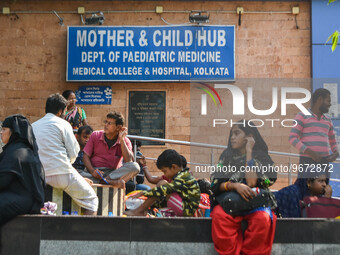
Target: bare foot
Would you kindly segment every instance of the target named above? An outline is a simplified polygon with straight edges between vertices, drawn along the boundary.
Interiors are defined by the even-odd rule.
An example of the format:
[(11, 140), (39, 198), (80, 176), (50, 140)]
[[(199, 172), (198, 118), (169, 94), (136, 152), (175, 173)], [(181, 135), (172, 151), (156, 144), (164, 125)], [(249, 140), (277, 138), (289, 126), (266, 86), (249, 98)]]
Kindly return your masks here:
[(138, 210), (138, 208), (134, 210), (125, 211), (124, 214), (124, 215), (131, 216), (146, 216), (146, 211), (140, 210)]
[(125, 188), (125, 181), (120, 179), (118, 180), (112, 180), (108, 178), (106, 180), (108, 183), (116, 188), (126, 189)]
[(84, 208), (80, 208), (82, 209), (82, 214), (85, 215), (89, 215), (96, 216), (97, 214), (97, 212), (95, 211), (88, 210)]

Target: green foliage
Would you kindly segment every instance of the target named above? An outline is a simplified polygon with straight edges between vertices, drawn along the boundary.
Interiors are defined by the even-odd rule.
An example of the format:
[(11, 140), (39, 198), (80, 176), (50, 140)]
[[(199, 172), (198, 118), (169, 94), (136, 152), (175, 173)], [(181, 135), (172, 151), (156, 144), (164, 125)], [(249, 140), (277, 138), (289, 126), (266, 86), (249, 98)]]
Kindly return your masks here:
[[(326, 43), (332, 39), (332, 51), (333, 53), (336, 48), (338, 43), (338, 39), (340, 34), (340, 32), (336, 30), (333, 34), (331, 34), (326, 42)], [(338, 0), (328, 0), (328, 4), (332, 3)]]
[(327, 43), (331, 38), (332, 40), (332, 52), (336, 49), (338, 42), (338, 40), (340, 33), (339, 31), (336, 31), (332, 34), (331, 34), (326, 42)]

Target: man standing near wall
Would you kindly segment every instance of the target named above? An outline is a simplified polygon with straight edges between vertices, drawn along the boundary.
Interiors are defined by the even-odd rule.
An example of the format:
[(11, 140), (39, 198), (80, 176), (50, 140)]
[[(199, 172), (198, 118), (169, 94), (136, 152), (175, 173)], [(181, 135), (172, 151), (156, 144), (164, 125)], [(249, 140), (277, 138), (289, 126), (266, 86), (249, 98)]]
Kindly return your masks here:
[(97, 181), (103, 178), (112, 185), (120, 188), (124, 188), (127, 181), (139, 173), (139, 165), (133, 161), (132, 145), (129, 139), (126, 137), (127, 133), (127, 129), (124, 125), (124, 118), (120, 113), (112, 112), (106, 115), (107, 118), (104, 122), (104, 130), (98, 131), (94, 131), (91, 136), (84, 149), (83, 162), (88, 172), (93, 176), (92, 180)]
[[(306, 178), (309, 178), (308, 174), (310, 170), (315, 172), (320, 168), (324, 170), (329, 167), (329, 162), (333, 162), (339, 155), (338, 148), (335, 137), (333, 126), (331, 119), (324, 114), (328, 112), (331, 105), (330, 91), (321, 87), (315, 91), (312, 96), (312, 106), (309, 110), (311, 115), (305, 115), (300, 112), (295, 118), (297, 125), (291, 129), (289, 137), (289, 142), (300, 151), (299, 169), (298, 176), (296, 183), (301, 185), (307, 190)], [(332, 154), (329, 153), (331, 149)], [(314, 165), (314, 169), (312, 170), (313, 165)]]
[(61, 189), (68, 193), (73, 200), (83, 209), (83, 214), (90, 215), (96, 215), (98, 207), (98, 199), (93, 189), (86, 181), (72, 166), (79, 152), (79, 145), (73, 133), (73, 130), (71, 126), (68, 122), (61, 118), (67, 105), (66, 99), (59, 94), (54, 94), (48, 97), (45, 110), (47, 115), (32, 124), (33, 130), (37, 140), (39, 156), (45, 170), (46, 179), (46, 183), (53, 187)]

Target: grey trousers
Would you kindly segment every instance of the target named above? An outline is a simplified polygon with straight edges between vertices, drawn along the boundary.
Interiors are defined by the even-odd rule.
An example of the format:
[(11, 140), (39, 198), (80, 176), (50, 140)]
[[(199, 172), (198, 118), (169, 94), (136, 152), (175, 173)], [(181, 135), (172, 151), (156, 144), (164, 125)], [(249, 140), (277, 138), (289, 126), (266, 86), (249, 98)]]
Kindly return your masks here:
[[(123, 164), (120, 168), (116, 169), (101, 167), (99, 167), (95, 168), (104, 172), (103, 177), (105, 178), (109, 177), (109, 178), (114, 180), (118, 179), (122, 179), (126, 182), (138, 174), (140, 170), (138, 163), (134, 162), (126, 162), (128, 163), (123, 163)], [(94, 183), (99, 183), (100, 180), (94, 177), (85, 169), (86, 170), (78, 170), (81, 176), (91, 179)]]

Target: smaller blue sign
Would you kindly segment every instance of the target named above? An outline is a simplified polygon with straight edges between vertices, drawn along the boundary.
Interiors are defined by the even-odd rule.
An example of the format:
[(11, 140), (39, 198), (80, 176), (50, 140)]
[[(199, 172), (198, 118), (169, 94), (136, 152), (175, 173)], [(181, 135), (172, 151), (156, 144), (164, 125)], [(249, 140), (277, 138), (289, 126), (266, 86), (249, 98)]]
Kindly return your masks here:
[(81, 86), (76, 92), (77, 103), (80, 104), (111, 104), (112, 100), (112, 88), (109, 86)]

